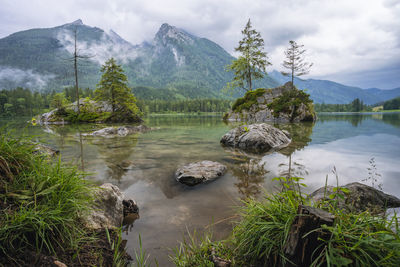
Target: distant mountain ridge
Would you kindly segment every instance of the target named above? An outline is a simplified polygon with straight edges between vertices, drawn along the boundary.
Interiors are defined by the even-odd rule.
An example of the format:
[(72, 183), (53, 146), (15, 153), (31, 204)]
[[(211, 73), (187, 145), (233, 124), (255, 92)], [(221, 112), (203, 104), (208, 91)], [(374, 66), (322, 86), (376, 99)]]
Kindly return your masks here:
[[(80, 87), (95, 87), (100, 78), (100, 65), (109, 58), (114, 57), (122, 64), (131, 86), (142, 86), (138, 93), (143, 91), (143, 86), (153, 87), (152, 91), (155, 95), (152, 99), (166, 96), (178, 99), (191, 98), (228, 98), (220, 91), (232, 77), (232, 73), (226, 72), (225, 68), (234, 58), (219, 45), (205, 38), (197, 37), (183, 30), (165, 23), (161, 25), (152, 42), (144, 42), (138, 45), (134, 45), (124, 39), (112, 30), (106, 32), (99, 28), (86, 25), (80, 19), (73, 22), (51, 28), (33, 29), (14, 33), (0, 40), (0, 89), (9, 89), (21, 86), (33, 89), (50, 90), (54, 89), (58, 91), (65, 87), (73, 86), (73, 69), (71, 59), (74, 48), (73, 32), (76, 28), (79, 53), (86, 55), (90, 58), (82, 61), (79, 67), (79, 77)], [(389, 90), (372, 89), (364, 90), (324, 80), (304, 80), (296, 79), (295, 85), (302, 89), (307, 89), (314, 101), (322, 103), (349, 103), (355, 98), (361, 98), (366, 104), (371, 104), (389, 99), (400, 95), (400, 88)], [(283, 76), (279, 72), (273, 71), (263, 79), (256, 81), (255, 87), (277, 87), (289, 79)]]

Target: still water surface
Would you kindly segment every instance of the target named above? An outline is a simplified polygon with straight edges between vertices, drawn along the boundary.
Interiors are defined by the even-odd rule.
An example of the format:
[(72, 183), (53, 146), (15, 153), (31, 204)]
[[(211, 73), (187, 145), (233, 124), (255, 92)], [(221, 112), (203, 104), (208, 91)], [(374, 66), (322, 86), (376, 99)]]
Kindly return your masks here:
[[(89, 178), (100, 184), (106, 182), (114, 183), (122, 189), (127, 197), (135, 199), (140, 207), (140, 218), (130, 227), (126, 229), (124, 236), (127, 241), (128, 252), (134, 256), (139, 243), (137, 236), (141, 235), (143, 247), (150, 255), (149, 261), (153, 263), (156, 257), (160, 266), (172, 266), (168, 259), (171, 249), (177, 246), (179, 241), (188, 236), (187, 232), (211, 230), (215, 238), (224, 238), (229, 234), (232, 223), (236, 220), (235, 209), (241, 204), (240, 200), (249, 197), (262, 197), (264, 193), (276, 190), (276, 184), (271, 181), (273, 177), (284, 175), (288, 171), (289, 155), (292, 160), (292, 171), (295, 175), (304, 177), (310, 192), (324, 184), (327, 174), (331, 185), (336, 183), (332, 170), (336, 166), (340, 184), (362, 180), (371, 176), (371, 158), (376, 166), (376, 176), (383, 185), (384, 191), (400, 197), (400, 113), (377, 113), (375, 114), (320, 114), (317, 123), (287, 124), (277, 124), (276, 127), (288, 130), (293, 138), (292, 144), (281, 151), (262, 155), (247, 154), (221, 147), (219, 143), (221, 136), (234, 126), (223, 123), (219, 117), (185, 116), (153, 116), (145, 119), (145, 124), (159, 129), (150, 132), (117, 138), (83, 137), (80, 133), (85, 133), (104, 127), (100, 125), (50, 126), (46, 127), (26, 125), (26, 120), (0, 121), (0, 125), (6, 125), (9, 130), (15, 129), (15, 135), (23, 132), (40, 142), (48, 144), (60, 150), (63, 161), (73, 162), (86, 172), (90, 173)], [(214, 182), (196, 187), (187, 187), (176, 182), (174, 178), (174, 172), (180, 165), (199, 160), (209, 160), (218, 161), (228, 166), (227, 174)]]

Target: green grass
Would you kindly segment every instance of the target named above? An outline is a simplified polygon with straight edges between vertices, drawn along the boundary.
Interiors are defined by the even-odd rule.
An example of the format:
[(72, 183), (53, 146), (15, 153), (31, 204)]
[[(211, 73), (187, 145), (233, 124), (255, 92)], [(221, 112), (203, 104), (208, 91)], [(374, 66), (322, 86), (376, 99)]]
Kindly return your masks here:
[(254, 90), (246, 92), (246, 93), (242, 98), (238, 98), (234, 103), (232, 106), (232, 110), (235, 112), (240, 112), (243, 110), (248, 110), (250, 109), (252, 105), (257, 104), (257, 98), (263, 95), (266, 91), (267, 90), (263, 88), (259, 88)]
[(0, 246), (0, 254), (8, 255), (22, 252), (26, 249), (32, 249), (38, 252), (45, 251), (52, 253), (58, 248), (76, 248), (81, 240), (86, 236), (78, 222), (78, 216), (88, 211), (88, 207), (91, 202), (90, 185), (83, 179), (83, 175), (73, 167), (63, 166), (59, 160), (51, 161), (48, 157), (34, 152), (36, 147), (25, 140), (14, 139), (7, 135), (1, 133), (0, 138)]
[[(297, 209), (299, 204), (311, 205), (304, 193), (300, 194), (299, 187), (305, 185), (296, 180), (301, 178), (293, 178), (288, 180), (281, 178), (276, 179), (281, 181), (283, 192), (265, 197), (264, 201), (248, 200), (240, 210), (241, 219), (233, 229), (231, 236), (225, 240), (214, 242), (207, 236), (198, 241), (192, 237), (189, 242), (184, 242), (175, 250), (175, 254), (171, 257), (176, 266), (214, 266), (210, 260), (210, 252), (213, 247), (218, 248), (219, 254), (222, 258), (231, 260), (233, 266), (284, 266), (289, 263), (283, 252), (283, 247), (286, 241), (292, 223), (297, 214)], [(398, 266), (400, 259), (400, 239), (398, 219), (395, 215), (391, 219), (384, 215), (377, 215), (369, 212), (355, 213), (346, 213), (337, 208), (337, 202), (346, 192), (345, 188), (337, 187), (330, 199), (319, 206), (335, 215), (335, 220), (333, 226), (324, 225), (313, 231), (327, 231), (330, 238), (322, 241), (320, 246), (315, 251), (305, 252), (312, 255), (312, 266)]]

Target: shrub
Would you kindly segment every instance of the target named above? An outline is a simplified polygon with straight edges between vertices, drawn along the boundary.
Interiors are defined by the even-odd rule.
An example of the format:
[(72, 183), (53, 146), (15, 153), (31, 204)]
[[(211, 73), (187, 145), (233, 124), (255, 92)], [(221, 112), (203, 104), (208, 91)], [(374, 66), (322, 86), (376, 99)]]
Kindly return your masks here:
[(246, 93), (242, 98), (238, 98), (234, 103), (232, 106), (232, 110), (235, 112), (240, 112), (243, 110), (248, 110), (252, 107), (251, 106), (257, 103), (257, 98), (263, 95), (266, 91), (266, 89), (262, 88), (258, 88), (258, 89), (251, 91), (246, 92)]
[(76, 247), (84, 233), (77, 221), (78, 215), (84, 213), (88, 208), (91, 201), (90, 187), (76, 168), (61, 165), (60, 161), (52, 162), (46, 157), (35, 152), (35, 146), (27, 144), (29, 142), (0, 134), (0, 177), (1, 181), (0, 188), (0, 254), (5, 254), (22, 252), (26, 249), (53, 252), (57, 246), (63, 248)]

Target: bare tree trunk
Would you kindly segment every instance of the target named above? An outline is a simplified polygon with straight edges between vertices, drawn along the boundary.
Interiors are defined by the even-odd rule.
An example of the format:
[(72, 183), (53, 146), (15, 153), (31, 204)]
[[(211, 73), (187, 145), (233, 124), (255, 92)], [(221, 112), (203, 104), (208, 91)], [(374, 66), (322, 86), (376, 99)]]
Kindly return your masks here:
[(77, 108), (78, 116), (80, 113), (80, 106), (79, 95), (78, 78), (77, 61), (78, 57), (77, 50), (77, 29), (75, 29), (74, 34), (74, 64), (75, 82), (75, 87), (77, 102)]
[(309, 266), (312, 262), (312, 253), (314, 257), (319, 255), (319, 252), (323, 249), (319, 247), (322, 243), (321, 239), (329, 239), (329, 233), (321, 230), (316, 230), (324, 224), (332, 227), (334, 220), (334, 215), (323, 210), (307, 206), (299, 205), (298, 209), (297, 216), (293, 222), (285, 244), (283, 248), (283, 251), (287, 259), (289, 259), (293, 264), (287, 262), (286, 266)]

